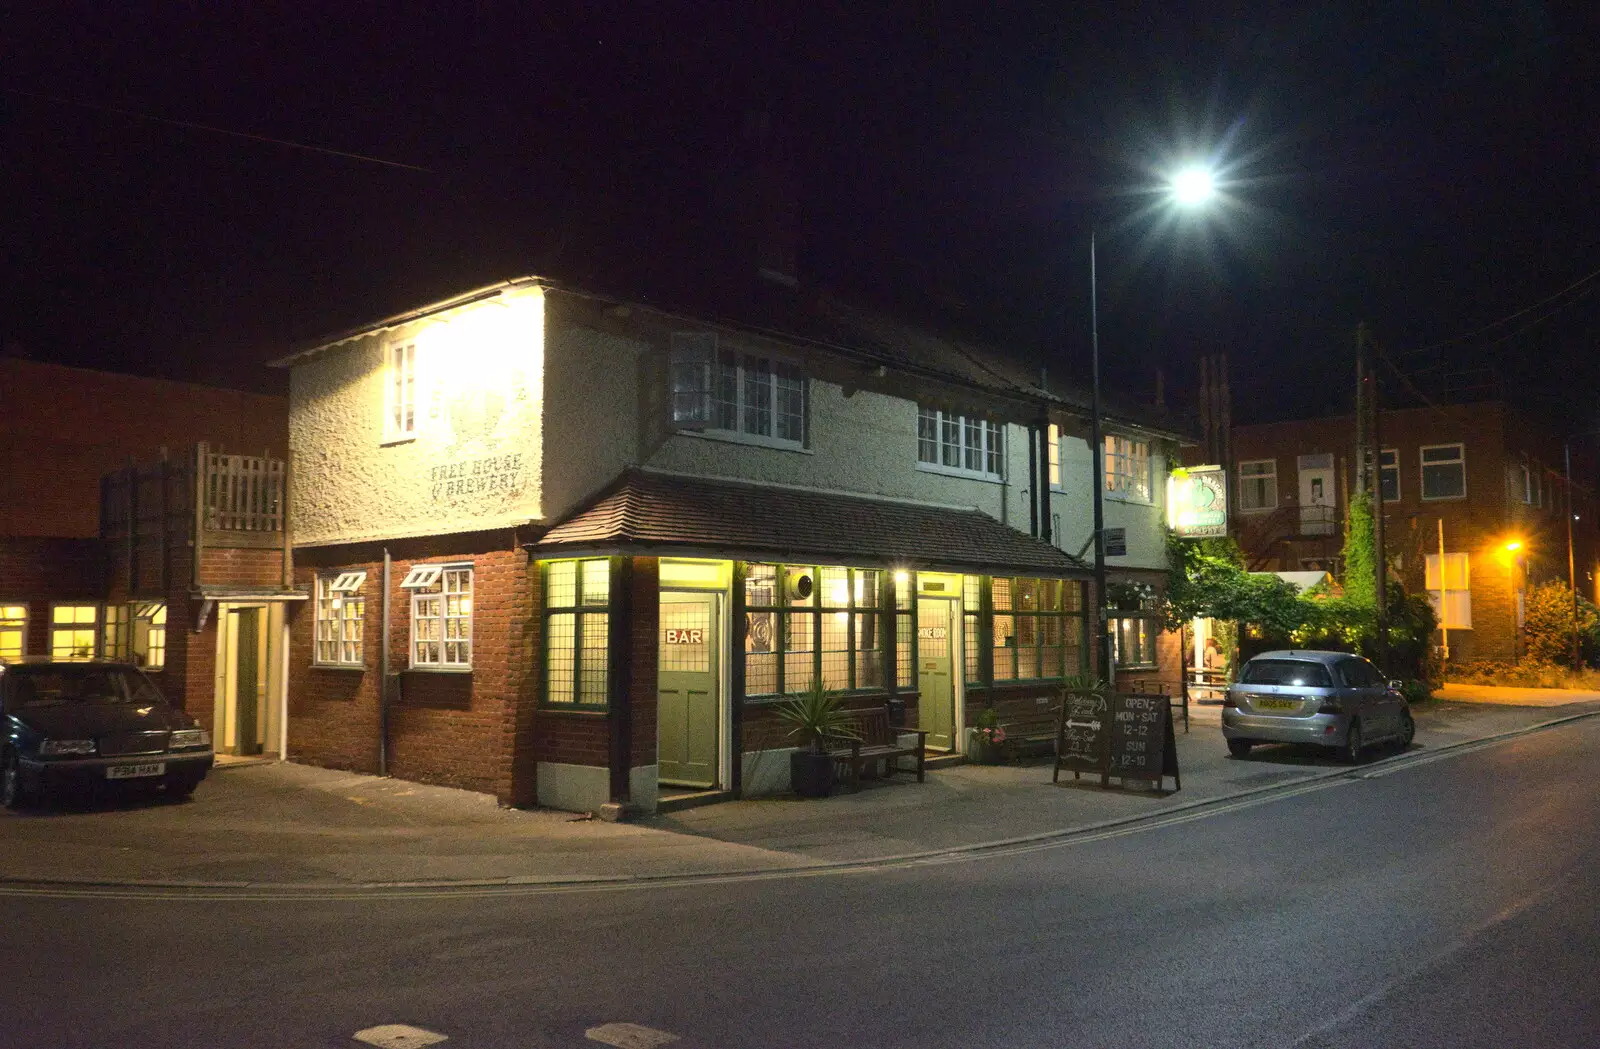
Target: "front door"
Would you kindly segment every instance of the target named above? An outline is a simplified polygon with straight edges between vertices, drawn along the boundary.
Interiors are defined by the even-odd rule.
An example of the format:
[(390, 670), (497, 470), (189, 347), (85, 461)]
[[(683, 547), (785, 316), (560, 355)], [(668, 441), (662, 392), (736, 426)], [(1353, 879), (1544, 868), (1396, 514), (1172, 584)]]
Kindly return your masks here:
[(718, 786), (719, 752), (719, 693), (718, 594), (665, 592), (660, 595), (660, 624), (658, 670), (658, 779), (660, 783), (708, 789)]
[(928, 747), (948, 750), (954, 749), (954, 695), (952, 677), (952, 602), (948, 598), (925, 598), (918, 599), (917, 612), (918, 700), (919, 728), (928, 731), (927, 742)]
[(1299, 456), (1298, 464), (1301, 514), (1301, 535), (1331, 535), (1337, 531), (1335, 504), (1333, 456), (1329, 453)]
[(262, 753), (260, 708), (263, 692), (259, 653), (261, 608), (246, 608), (231, 612), (234, 622), (234, 636), (236, 648), (232, 696), (234, 708), (236, 754), (253, 755)]

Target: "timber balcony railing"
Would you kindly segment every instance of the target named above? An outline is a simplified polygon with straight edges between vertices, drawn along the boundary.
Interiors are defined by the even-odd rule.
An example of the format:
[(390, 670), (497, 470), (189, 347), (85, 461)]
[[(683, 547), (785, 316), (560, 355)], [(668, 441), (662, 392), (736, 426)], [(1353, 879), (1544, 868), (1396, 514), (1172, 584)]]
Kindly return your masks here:
[(1307, 505), (1286, 504), (1254, 522), (1247, 517), (1239, 535), (1239, 544), (1246, 553), (1250, 571), (1260, 570), (1277, 557), (1279, 545), (1306, 540), (1323, 540), (1323, 546), (1341, 536), (1341, 523), (1337, 507), (1313, 504)]
[(130, 460), (127, 467), (101, 477), (100, 536), (126, 557), (130, 589), (141, 590), (141, 565), (160, 568), (163, 590), (174, 550), (193, 550), (193, 578), (198, 584), (200, 560), (204, 549), (287, 549), (288, 462), (269, 456), (230, 455), (200, 442), (191, 454), (178, 458), (164, 456), (153, 464), (139, 465)]

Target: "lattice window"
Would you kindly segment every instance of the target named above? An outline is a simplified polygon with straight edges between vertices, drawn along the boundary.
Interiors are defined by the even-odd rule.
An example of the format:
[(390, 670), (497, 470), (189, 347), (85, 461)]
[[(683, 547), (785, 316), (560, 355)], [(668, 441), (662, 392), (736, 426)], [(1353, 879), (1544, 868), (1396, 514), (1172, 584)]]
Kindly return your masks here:
[(882, 631), (882, 574), (876, 570), (796, 565), (748, 564), (745, 575), (745, 690), (748, 695), (795, 693), (806, 690), (817, 679), (828, 689), (858, 689), (883, 687), (884, 666)]
[(992, 614), (990, 625), (993, 660), (993, 681), (1057, 679), (1079, 673), (1082, 667), (1083, 583), (1060, 579), (995, 577), (990, 581)]
[(365, 577), (365, 572), (346, 572), (333, 576), (317, 576), (314, 662), (320, 665), (341, 666), (363, 666), (364, 596), (359, 592)]
[(549, 562), (545, 567), (545, 702), (550, 705), (601, 708), (609, 702), (609, 646), (610, 562), (607, 558), (576, 561)]
[(472, 627), (473, 571), (472, 566), (429, 566), (440, 570), (431, 576), (435, 581), (428, 587), (413, 586), (411, 613), (411, 667), (464, 670), (472, 667)]

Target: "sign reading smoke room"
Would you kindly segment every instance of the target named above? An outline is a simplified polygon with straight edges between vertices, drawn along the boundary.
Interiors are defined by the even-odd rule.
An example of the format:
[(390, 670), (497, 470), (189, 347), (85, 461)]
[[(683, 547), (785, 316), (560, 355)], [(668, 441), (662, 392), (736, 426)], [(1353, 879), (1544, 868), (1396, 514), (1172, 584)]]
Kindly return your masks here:
[(431, 467), (429, 475), (431, 495), (435, 501), (496, 492), (516, 492), (522, 485), (523, 456), (520, 452), (441, 464)]

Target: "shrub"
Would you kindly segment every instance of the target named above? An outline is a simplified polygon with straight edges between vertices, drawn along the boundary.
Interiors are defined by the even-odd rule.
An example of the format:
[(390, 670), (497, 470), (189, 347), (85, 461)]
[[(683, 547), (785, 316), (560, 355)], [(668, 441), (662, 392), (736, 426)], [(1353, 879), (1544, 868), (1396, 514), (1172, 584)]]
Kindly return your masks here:
[(1576, 603), (1576, 620), (1572, 590), (1564, 583), (1552, 581), (1535, 585), (1528, 590), (1525, 598), (1524, 631), (1527, 658), (1535, 663), (1574, 668), (1572, 643), (1575, 624), (1579, 639), (1579, 661), (1585, 665), (1593, 665), (1596, 652), (1600, 649), (1600, 616), (1595, 605), (1579, 596)]

